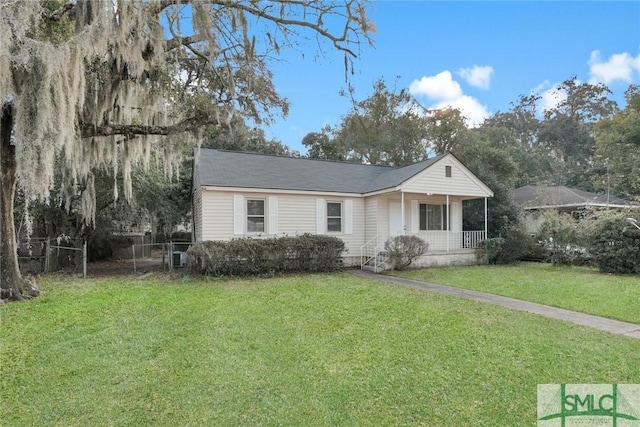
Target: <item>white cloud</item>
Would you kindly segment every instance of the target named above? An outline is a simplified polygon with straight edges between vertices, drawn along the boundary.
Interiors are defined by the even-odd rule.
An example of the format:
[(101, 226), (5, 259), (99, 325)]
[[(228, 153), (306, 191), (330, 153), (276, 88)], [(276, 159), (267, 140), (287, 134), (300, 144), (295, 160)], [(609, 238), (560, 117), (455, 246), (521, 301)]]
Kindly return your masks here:
[(423, 76), (420, 80), (415, 80), (410, 84), (409, 91), (414, 96), (426, 97), (429, 103), (428, 109), (458, 108), (467, 119), (469, 125), (476, 126), (482, 123), (490, 114), (486, 107), (481, 104), (479, 100), (470, 96), (464, 94), (459, 83), (454, 80), (450, 71), (446, 70), (432, 76)]
[(472, 68), (461, 69), (456, 73), (461, 76), (469, 85), (483, 89), (489, 89), (490, 85), (491, 78), (493, 74), (493, 68), (490, 66), (475, 66)]
[(414, 80), (410, 85), (409, 89), (411, 94), (416, 95), (422, 95), (435, 100), (440, 101), (455, 100), (463, 95), (460, 85), (452, 79), (451, 71), (445, 70), (434, 76), (425, 77), (424, 75), (420, 80)]
[(640, 54), (634, 58), (629, 53), (625, 52), (611, 55), (606, 61), (602, 61), (600, 51), (596, 50), (591, 53), (590, 58), (588, 63), (590, 68), (589, 72), (590, 76), (589, 83), (601, 83), (608, 84), (615, 81), (622, 81), (626, 83), (632, 83), (634, 71), (640, 74)]

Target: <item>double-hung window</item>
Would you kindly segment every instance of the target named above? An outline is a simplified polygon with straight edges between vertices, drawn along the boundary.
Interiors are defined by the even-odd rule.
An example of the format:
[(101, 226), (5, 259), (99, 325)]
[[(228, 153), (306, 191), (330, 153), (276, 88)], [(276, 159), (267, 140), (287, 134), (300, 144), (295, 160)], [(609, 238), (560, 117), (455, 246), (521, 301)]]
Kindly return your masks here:
[(420, 230), (424, 231), (443, 230), (447, 230), (447, 205), (420, 204), (419, 209), (419, 224)]
[(261, 232), (265, 232), (265, 199), (247, 199), (247, 231), (257, 233)]
[(342, 232), (342, 202), (327, 202), (327, 232)]

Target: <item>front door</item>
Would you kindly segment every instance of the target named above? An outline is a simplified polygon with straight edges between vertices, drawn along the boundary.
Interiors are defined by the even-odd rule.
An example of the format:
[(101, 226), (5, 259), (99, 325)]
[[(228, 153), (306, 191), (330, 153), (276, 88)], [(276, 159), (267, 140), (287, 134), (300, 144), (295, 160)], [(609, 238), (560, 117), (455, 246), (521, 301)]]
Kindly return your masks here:
[(398, 236), (399, 235), (403, 235), (402, 206), (401, 202), (395, 202), (391, 201), (389, 204), (389, 233), (390, 237)]

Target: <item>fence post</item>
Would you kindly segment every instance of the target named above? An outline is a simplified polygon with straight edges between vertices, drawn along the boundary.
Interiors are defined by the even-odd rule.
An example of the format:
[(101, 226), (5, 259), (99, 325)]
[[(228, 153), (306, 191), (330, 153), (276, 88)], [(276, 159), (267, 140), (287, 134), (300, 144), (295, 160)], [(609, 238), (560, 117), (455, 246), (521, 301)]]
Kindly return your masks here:
[(50, 264), (50, 258), (51, 252), (50, 243), (50, 239), (46, 239), (45, 252), (45, 268), (44, 266), (45, 273), (49, 273), (51, 265)]
[(87, 276), (87, 241), (85, 240), (83, 244), (83, 278), (86, 278)]
[(136, 265), (135, 246), (135, 244), (132, 244), (132, 253), (133, 265), (134, 273), (136, 273), (137, 272)]
[(169, 271), (173, 271), (173, 249), (174, 251), (173, 243), (171, 240), (169, 243)]

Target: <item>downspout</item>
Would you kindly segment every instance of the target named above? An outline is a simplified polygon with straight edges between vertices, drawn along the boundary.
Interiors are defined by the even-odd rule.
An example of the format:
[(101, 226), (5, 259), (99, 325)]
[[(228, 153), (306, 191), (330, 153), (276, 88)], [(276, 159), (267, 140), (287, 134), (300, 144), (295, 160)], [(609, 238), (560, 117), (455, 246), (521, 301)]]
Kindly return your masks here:
[(401, 191), (401, 219), (402, 231), (402, 235), (406, 235), (405, 215), (404, 193), (405, 192)]
[(450, 250), (450, 217), (449, 212), (450, 208), (449, 203), (450, 203), (449, 196), (447, 193), (446, 198), (446, 232), (447, 230), (446, 239), (446, 251), (449, 252)]

